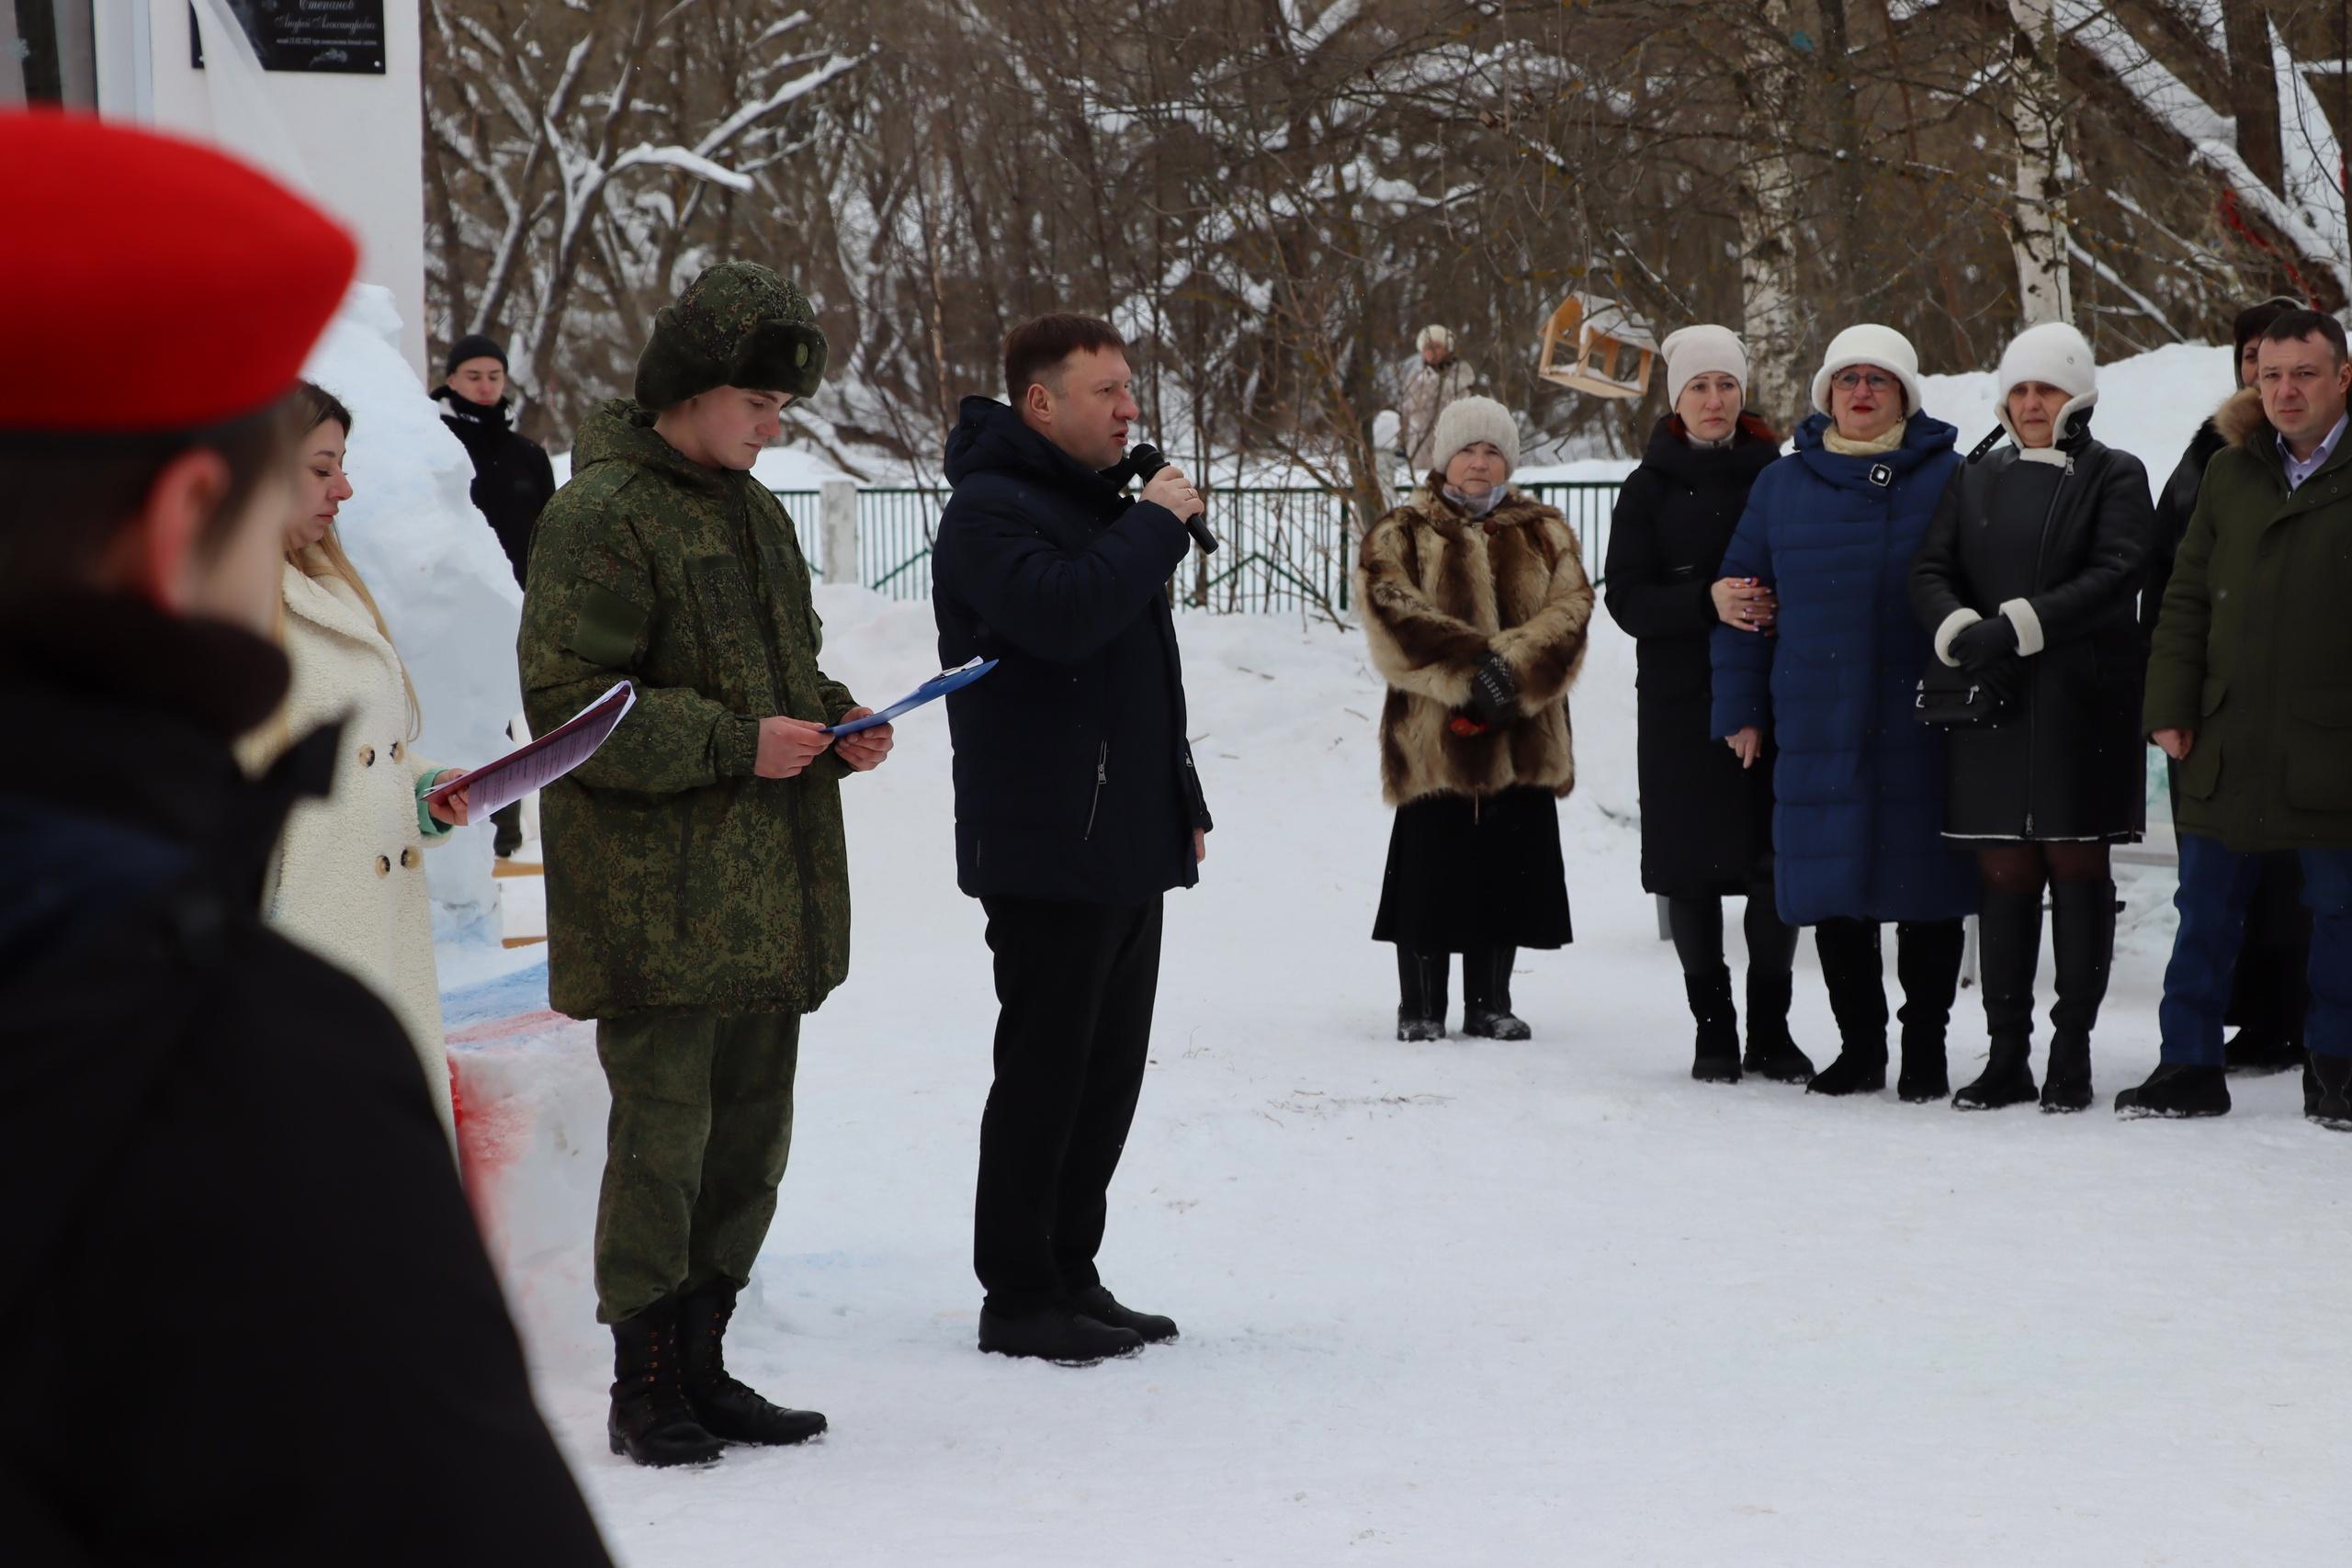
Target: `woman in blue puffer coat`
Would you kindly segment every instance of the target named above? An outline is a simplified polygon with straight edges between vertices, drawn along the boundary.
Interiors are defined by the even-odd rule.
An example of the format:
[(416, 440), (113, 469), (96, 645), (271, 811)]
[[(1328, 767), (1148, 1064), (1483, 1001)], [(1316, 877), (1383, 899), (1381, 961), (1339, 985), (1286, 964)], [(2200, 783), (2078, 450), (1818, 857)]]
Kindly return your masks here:
[(1808, 1087), (1826, 1096), (1878, 1091), (1884, 1087), (1889, 1046), (1879, 926), (1897, 922), (1903, 1057), (1897, 1089), (1907, 1102), (1939, 1101), (1950, 1094), (1944, 1041), (1963, 952), (1962, 920), (1978, 904), (1976, 871), (1941, 838), (1946, 775), (1942, 732), (1915, 720), (1916, 685), (1934, 651), (1909, 608), (1910, 569), (1959, 458), (1954, 427), (1922, 412), (1916, 350), (1898, 332), (1866, 324), (1838, 333), (1812, 385), (1815, 412), (1796, 430), (1793, 450), (1757, 479), (1720, 574), (1773, 589), (1778, 619), (1713, 633), (1713, 729), (1749, 763), (1770, 730), (1778, 743), (1773, 829), (1779, 912), (1788, 923), (1812, 926), (1841, 1038), (1841, 1053)]

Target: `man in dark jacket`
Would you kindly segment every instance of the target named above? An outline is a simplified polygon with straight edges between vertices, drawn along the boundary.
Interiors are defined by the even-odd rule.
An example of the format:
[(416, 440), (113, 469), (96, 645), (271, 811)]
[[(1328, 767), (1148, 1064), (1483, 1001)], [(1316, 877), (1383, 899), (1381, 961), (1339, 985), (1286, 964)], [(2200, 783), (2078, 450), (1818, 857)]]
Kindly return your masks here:
[[(340, 743), (332, 730), (301, 739), (265, 781), (245, 780), (231, 745), (283, 705), (290, 671), (267, 634), (276, 614), (294, 431), (285, 399), (354, 269), (351, 240), (292, 195), (206, 149), (68, 117), (0, 116), (0, 202), (39, 243), (0, 248), (0, 335), (55, 373), (0, 389), (0, 725), (28, 758), (0, 787), (0, 1504), (12, 1562), (607, 1563), (593, 1521), (533, 1404), (522, 1355), (408, 1040), (370, 991), (264, 926), (258, 889), (283, 818), (298, 795), (326, 794)], [(120, 266), (155, 231), (175, 237), (146, 284), (126, 288)]]
[(775, 1406), (725, 1371), (721, 1340), (767, 1233), (788, 1156), (801, 1021), (848, 976), (851, 905), (839, 783), (880, 762), (891, 748), (887, 725), (833, 740), (827, 728), (867, 712), (819, 666), (821, 632), (792, 519), (750, 472), (790, 400), (820, 385), (828, 347), (805, 295), (766, 266), (730, 261), (705, 270), (658, 319), (637, 368), (634, 399), (610, 400), (582, 423), (572, 479), (550, 504), (538, 532), (517, 645), (526, 712), (543, 734), (625, 679), (637, 703), (595, 757), (544, 791), (550, 1001), (562, 1013), (597, 1020), (597, 1051), (614, 1098), (594, 1241), (598, 1314), (616, 1337), (609, 1444), (644, 1465), (708, 1462), (726, 1442), (796, 1444), (826, 1429), (822, 1415)]
[(2343, 675), (2352, 665), (2352, 626), (2342, 607), (2352, 584), (2352, 370), (2341, 325), (2317, 311), (2281, 315), (2263, 334), (2258, 390), (2240, 393), (2219, 417), (2228, 446), (2211, 461), (2165, 596), (2146, 688), (2143, 721), (2151, 739), (2178, 764), (2180, 845), (2179, 930), (2164, 987), (2162, 1063), (2143, 1086), (2116, 1098), (2123, 1114), (2218, 1115), (2230, 1110), (2222, 1051), (2222, 1017), (2264, 852), (2296, 852), (2312, 919), (2305, 1113), (2323, 1124), (2352, 1130), (2352, 692)]
[(1120, 464), (1136, 408), (1121, 338), (1103, 321), (1057, 314), (1024, 324), (1008, 339), (1005, 371), (1012, 406), (969, 397), (947, 445), (946, 474), (956, 489), (941, 519), (933, 554), (933, 596), (944, 663), (996, 658), (993, 674), (950, 697), (959, 887), (983, 902), (1001, 1010), (995, 1037), (995, 1079), (983, 1121), (975, 1217), (975, 1268), (987, 1294), (978, 1332), (982, 1350), (1081, 1363), (1126, 1353), (1177, 1332), (1172, 1321), (1124, 1307), (1102, 1283), (1094, 1264), (1105, 1224), (1106, 1197), (1140, 1095), (1157, 986), (1164, 892), (1195, 884), (1210, 823), (1187, 742), (1180, 662), (1164, 585), (1188, 548), (1183, 519), (1202, 511), (1201, 497), (1178, 469), (1163, 468), (1133, 502), (1103, 473)]
[[(2229, 1071), (2262, 1075), (2287, 1070), (2301, 1062), (2303, 1025), (2309, 999), (2304, 978), (2309, 958), (2310, 918), (2302, 904), (2300, 867), (2295, 854), (2265, 855), (2257, 890), (2250, 908), (2225, 1021), (2238, 1030), (2223, 1047)], [(2157, 499), (2147, 574), (2139, 601), (2143, 653), (2153, 649), (2157, 620), (2177, 551), (2196, 506), (2207, 465), (2227, 445), (2214, 418), (2204, 421)], [(2279, 296), (2245, 308), (2233, 321), (2237, 387), (2243, 391), (2257, 385), (2257, 352), (2264, 332), (2280, 316), (2301, 306), (2297, 300)], [(2177, 765), (2170, 765), (2177, 823), (2178, 815)]]
[[(539, 515), (556, 490), (549, 458), (542, 447), (511, 429), (507, 356), (503, 345), (484, 334), (468, 334), (452, 344), (445, 364), (445, 384), (432, 394), (447, 405), (442, 420), (465, 446), (476, 470), (470, 498), (492, 527), (521, 586), (526, 584), (530, 540)], [(492, 814), (494, 854), (503, 858), (514, 854), (523, 844), (522, 805), (518, 800)]]

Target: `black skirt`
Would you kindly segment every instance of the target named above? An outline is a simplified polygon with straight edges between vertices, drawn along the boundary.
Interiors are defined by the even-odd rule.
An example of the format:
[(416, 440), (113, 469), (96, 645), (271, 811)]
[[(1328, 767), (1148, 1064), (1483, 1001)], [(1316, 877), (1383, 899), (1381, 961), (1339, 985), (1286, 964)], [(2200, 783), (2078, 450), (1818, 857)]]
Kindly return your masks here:
[(1396, 812), (1374, 939), (1428, 953), (1459, 953), (1492, 945), (1556, 950), (1573, 940), (1555, 797), (1548, 789), (1525, 786), (1478, 800), (1456, 795), (1433, 796), (1408, 804)]

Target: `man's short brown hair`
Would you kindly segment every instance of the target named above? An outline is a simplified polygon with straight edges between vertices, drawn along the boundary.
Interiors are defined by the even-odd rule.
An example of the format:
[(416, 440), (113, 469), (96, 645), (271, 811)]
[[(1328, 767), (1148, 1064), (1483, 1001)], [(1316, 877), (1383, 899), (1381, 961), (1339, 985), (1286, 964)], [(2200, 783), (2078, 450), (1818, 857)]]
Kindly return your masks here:
[(2307, 309), (2299, 309), (2285, 312), (2273, 321), (2262, 334), (2263, 341), (2278, 343), (2298, 342), (2315, 336), (2323, 338), (2332, 349), (2335, 363), (2340, 367), (2347, 360), (2347, 338), (2344, 326), (2332, 315)]
[(1107, 321), (1069, 313), (1052, 313), (1023, 322), (1010, 333), (1005, 344), (1005, 378), (1009, 401), (1017, 408), (1021, 405), (1030, 386), (1043, 382), (1075, 352), (1110, 350), (1125, 351), (1125, 340)]

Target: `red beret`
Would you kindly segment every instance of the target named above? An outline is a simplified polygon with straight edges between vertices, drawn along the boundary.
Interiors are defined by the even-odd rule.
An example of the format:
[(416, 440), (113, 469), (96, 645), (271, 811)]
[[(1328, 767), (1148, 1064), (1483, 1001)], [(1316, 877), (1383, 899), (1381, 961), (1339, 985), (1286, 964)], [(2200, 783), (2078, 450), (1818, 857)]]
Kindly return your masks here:
[(10, 230), (0, 260), (0, 430), (86, 433), (158, 432), (223, 422), (258, 411), (288, 390), (345, 294), (356, 266), (356, 244), (338, 224), (267, 176), (211, 148), (71, 112), (0, 112), (0, 209)]

